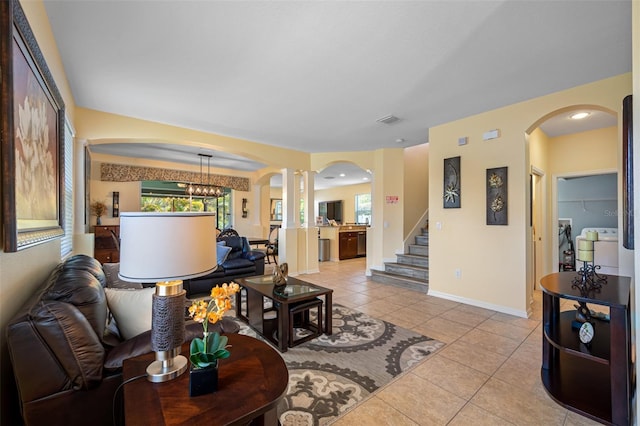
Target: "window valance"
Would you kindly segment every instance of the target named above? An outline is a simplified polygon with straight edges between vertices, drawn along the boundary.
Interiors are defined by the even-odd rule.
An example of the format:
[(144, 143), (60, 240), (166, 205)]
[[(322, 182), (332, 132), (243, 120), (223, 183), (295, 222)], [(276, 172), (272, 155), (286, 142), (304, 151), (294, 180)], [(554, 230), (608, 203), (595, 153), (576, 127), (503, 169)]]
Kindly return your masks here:
[[(201, 174), (197, 172), (137, 166), (106, 163), (101, 163), (100, 176), (100, 181), (122, 182), (151, 180), (200, 183), (201, 178)], [(248, 192), (250, 189), (250, 178), (215, 174), (210, 174), (210, 184), (217, 186), (226, 187), (235, 190)]]

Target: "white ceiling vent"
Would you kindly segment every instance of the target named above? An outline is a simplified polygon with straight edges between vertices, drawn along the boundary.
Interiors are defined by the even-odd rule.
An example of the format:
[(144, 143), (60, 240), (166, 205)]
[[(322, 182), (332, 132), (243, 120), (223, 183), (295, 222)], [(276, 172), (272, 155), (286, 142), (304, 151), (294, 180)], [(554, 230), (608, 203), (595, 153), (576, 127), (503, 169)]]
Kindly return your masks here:
[(377, 120), (378, 122), (386, 124), (392, 124), (400, 120), (398, 117), (392, 115), (388, 115)]

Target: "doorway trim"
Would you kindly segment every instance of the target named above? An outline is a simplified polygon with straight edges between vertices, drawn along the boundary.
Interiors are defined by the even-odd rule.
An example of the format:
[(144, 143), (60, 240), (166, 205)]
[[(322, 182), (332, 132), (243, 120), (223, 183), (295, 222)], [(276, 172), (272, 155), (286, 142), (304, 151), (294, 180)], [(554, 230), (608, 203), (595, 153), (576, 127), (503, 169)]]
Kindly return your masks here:
[[(533, 185), (530, 189), (531, 203), (531, 226), (533, 223), (533, 215), (537, 213), (540, 220), (538, 224), (539, 229), (536, 235), (542, 237), (543, 246), (549, 235), (548, 228), (544, 213), (547, 209), (546, 202), (547, 204), (546, 174), (543, 170), (531, 164), (531, 172), (532, 180), (534, 176), (538, 178), (541, 191), (540, 198), (534, 197), (535, 188)], [(539, 289), (539, 279), (542, 277), (537, 275), (539, 271), (541, 276), (545, 274), (547, 260), (544, 255), (544, 250), (541, 249), (539, 254), (536, 250), (536, 242), (533, 236), (533, 226), (531, 230), (532, 238), (532, 253), (533, 257), (532, 268), (532, 279), (533, 285), (530, 293), (532, 296), (534, 290)]]

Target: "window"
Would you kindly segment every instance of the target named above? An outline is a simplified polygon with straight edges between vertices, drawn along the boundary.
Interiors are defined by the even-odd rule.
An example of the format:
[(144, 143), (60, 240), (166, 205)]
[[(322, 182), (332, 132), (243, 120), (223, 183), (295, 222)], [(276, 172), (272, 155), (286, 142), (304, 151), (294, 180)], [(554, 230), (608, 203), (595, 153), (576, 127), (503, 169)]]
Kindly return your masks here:
[(355, 214), (356, 222), (360, 224), (371, 224), (371, 194), (369, 193), (367, 194), (357, 194), (355, 197)]
[(282, 219), (282, 200), (280, 199), (271, 199), (271, 216), (270, 214), (271, 221), (281, 221)]
[(216, 213), (217, 228), (222, 230), (232, 226), (232, 222), (231, 193), (229, 189), (225, 189), (225, 195), (218, 198), (210, 198), (205, 200), (205, 211), (211, 211)]
[(65, 119), (64, 148), (64, 192), (61, 196), (64, 201), (64, 210), (63, 225), (64, 234), (61, 240), (61, 259), (72, 253), (73, 247), (73, 144), (74, 132), (69, 122)]
[(200, 212), (216, 212), (217, 229), (224, 229), (231, 226), (232, 213), (231, 204), (231, 190), (228, 188), (224, 188), (225, 194), (219, 198), (190, 196), (185, 195), (185, 185), (179, 182), (157, 181), (142, 181), (141, 207), (141, 211), (176, 212), (183, 212), (187, 211)]

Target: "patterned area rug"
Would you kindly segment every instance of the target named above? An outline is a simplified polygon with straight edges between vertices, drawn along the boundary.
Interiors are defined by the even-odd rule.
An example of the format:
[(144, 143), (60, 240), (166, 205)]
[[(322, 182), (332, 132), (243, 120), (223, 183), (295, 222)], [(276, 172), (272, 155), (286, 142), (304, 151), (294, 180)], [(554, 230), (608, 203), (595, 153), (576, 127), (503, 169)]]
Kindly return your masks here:
[[(283, 426), (324, 425), (330, 424), (339, 416), (356, 406), (379, 388), (444, 346), (441, 342), (348, 308), (333, 304), (333, 336), (324, 335), (290, 349), (285, 353), (281, 353), (289, 369), (289, 385), (287, 394), (278, 408), (279, 420)], [(240, 321), (242, 334), (257, 336), (252, 329)]]

